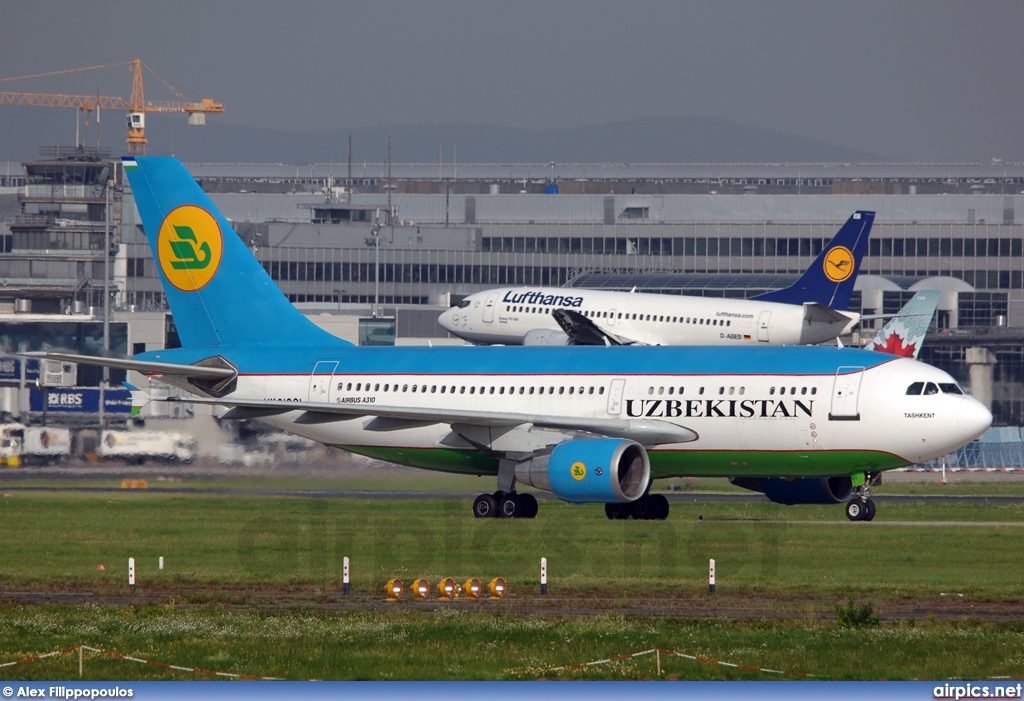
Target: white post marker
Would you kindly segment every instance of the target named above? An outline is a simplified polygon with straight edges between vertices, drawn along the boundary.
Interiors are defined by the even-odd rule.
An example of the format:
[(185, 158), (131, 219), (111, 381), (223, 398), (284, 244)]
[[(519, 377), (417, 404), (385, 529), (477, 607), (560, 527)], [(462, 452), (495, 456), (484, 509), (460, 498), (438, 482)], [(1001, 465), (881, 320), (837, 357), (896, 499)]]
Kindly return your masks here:
[(128, 559), (128, 583), (130, 588), (134, 591), (135, 586), (136, 582), (135, 577), (135, 560), (133, 556)]
[(541, 595), (547, 595), (547, 559), (543, 557), (541, 559), (541, 567), (540, 574), (541, 578), (540, 591)]
[(164, 570), (164, 557), (160, 555), (158, 563), (159, 565), (159, 570)]
[(348, 556), (343, 557), (343, 595), (348, 596), (350, 593), (350, 561)]
[(714, 559), (709, 559), (709, 594), (715, 594), (716, 588), (715, 561)]

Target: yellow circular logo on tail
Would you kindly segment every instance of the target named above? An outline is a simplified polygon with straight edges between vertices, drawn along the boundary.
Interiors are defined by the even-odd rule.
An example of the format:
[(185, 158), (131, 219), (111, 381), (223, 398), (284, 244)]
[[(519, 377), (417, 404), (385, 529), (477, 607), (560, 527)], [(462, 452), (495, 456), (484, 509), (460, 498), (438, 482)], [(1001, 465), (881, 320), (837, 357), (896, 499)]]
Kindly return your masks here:
[(855, 263), (853, 254), (849, 249), (843, 246), (836, 246), (827, 252), (825, 257), (823, 266), (826, 277), (831, 281), (836, 283), (840, 283), (849, 279), (855, 271)]
[(583, 480), (586, 475), (586, 468), (584, 463), (580, 462), (574, 462), (571, 467), (571, 474), (574, 479), (578, 481)]
[(187, 292), (197, 291), (207, 285), (215, 274), (221, 261), (223, 250), (223, 235), (216, 220), (208, 211), (193, 205), (184, 205), (175, 209), (164, 219), (159, 232), (157, 247), (160, 267), (169, 282), (178, 289)]

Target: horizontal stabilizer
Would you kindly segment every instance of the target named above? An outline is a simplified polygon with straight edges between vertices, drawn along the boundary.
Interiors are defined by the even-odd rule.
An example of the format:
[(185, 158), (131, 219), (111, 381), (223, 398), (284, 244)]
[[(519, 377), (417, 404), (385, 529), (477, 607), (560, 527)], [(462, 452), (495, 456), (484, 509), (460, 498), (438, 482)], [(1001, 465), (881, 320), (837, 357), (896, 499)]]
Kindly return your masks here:
[(804, 319), (809, 323), (815, 323), (830, 324), (839, 322), (842, 323), (848, 323), (856, 320), (859, 318), (857, 314), (848, 312), (846, 313), (838, 311), (817, 302), (811, 302), (803, 304), (804, 314)]
[(46, 352), (25, 352), (17, 354), (22, 356), (66, 361), (89, 365), (131, 370), (146, 374), (173, 375), (189, 378), (214, 380), (234, 377), (238, 373), (234, 369), (222, 367), (216, 367), (167, 363), (155, 361), (139, 361), (128, 359), (108, 358), (64, 353)]

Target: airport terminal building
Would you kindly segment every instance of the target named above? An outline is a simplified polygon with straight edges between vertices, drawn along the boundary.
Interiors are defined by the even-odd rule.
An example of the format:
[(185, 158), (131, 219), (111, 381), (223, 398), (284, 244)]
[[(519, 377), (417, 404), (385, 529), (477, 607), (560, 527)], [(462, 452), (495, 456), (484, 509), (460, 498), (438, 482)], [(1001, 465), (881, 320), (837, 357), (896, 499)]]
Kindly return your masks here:
[[(374, 165), (186, 164), (288, 298), (336, 334), (362, 343), (450, 342), (435, 321), (438, 313), (459, 297), (494, 286), (578, 286), (743, 297), (788, 285), (805, 268), (855, 209), (877, 213), (852, 308), (863, 313), (892, 313), (920, 288), (943, 291), (936, 325), (920, 357), (952, 373), (992, 406), (996, 425), (1024, 425), (1024, 165), (807, 164), (801, 165)], [(0, 188), (0, 341), (10, 349), (30, 333), (28, 323), (94, 324), (101, 312), (106, 274), (116, 321), (117, 350), (130, 353), (174, 343), (173, 324), (161, 321), (166, 311), (156, 270), (117, 161), (98, 149), (48, 149), (37, 162), (16, 165)]]

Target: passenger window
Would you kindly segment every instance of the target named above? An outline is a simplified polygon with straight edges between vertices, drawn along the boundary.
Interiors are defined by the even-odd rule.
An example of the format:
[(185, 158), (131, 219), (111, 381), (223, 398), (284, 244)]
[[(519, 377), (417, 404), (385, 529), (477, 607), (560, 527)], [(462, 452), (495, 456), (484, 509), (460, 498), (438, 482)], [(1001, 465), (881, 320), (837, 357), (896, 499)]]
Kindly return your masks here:
[(599, 390), (599, 394), (602, 395), (604, 394), (605, 389), (604, 387), (600, 387)]
[(939, 390), (935, 383), (930, 382), (925, 385), (924, 392), (925, 395), (931, 395), (938, 394)]
[(816, 395), (816, 387), (812, 387), (811, 389), (811, 393), (812, 395)]
[(949, 394), (962, 395), (964, 394), (957, 384), (953, 383), (939, 383), (939, 386), (943, 393)]
[(771, 387), (769, 391), (770, 396), (775, 394), (775, 387)]

